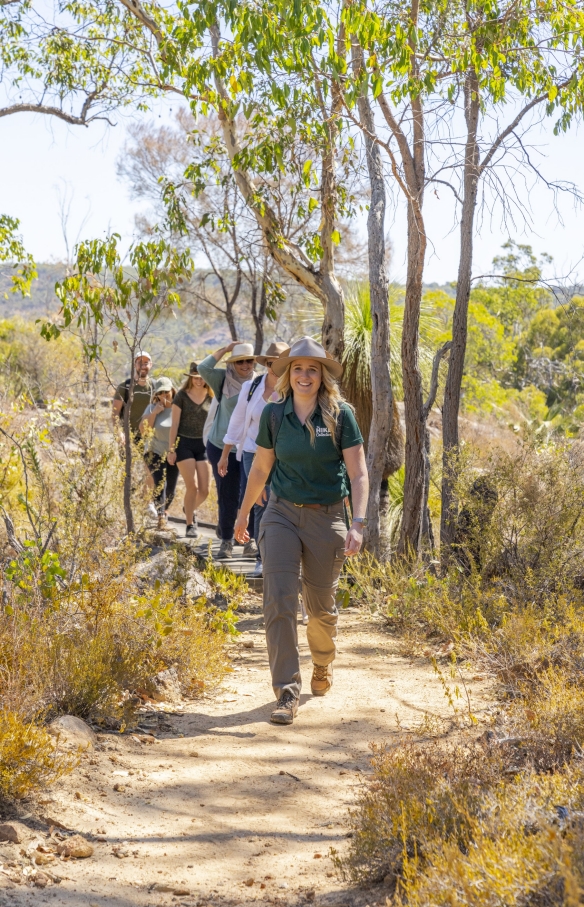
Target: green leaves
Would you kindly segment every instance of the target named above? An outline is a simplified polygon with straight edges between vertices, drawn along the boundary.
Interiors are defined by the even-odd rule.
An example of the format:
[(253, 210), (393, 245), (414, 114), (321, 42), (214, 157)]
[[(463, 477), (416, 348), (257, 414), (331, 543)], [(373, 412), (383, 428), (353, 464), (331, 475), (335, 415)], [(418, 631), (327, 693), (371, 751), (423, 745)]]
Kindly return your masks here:
[(11, 269), (12, 292), (19, 292), (24, 296), (29, 296), (31, 283), (38, 276), (33, 258), (25, 249), (22, 240), (17, 231), (20, 225), (20, 221), (7, 215), (0, 215), (0, 269), (5, 262)]

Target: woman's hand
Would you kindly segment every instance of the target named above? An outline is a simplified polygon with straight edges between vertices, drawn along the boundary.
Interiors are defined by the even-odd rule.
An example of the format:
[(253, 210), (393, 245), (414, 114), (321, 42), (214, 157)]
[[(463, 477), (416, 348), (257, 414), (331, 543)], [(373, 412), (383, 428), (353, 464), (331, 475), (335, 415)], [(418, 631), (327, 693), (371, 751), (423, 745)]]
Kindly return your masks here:
[(234, 536), (236, 541), (242, 544), (247, 543), (250, 539), (247, 529), (249, 518), (249, 514), (245, 514), (240, 511), (237, 517), (234, 528)]
[(219, 461), (217, 466), (218, 472), (221, 477), (225, 477), (228, 471), (228, 456), (225, 456), (225, 453), (223, 453)]
[(346, 536), (344, 553), (348, 557), (358, 554), (361, 548), (363, 539), (363, 529), (361, 523), (353, 523), (350, 528)]
[(256, 501), (256, 505), (261, 507), (265, 507), (268, 501), (268, 495), (265, 486), (260, 495)]
[(157, 415), (161, 413), (166, 409), (165, 405), (162, 401), (158, 401), (155, 406), (154, 411), (153, 411), (155, 415)]
[(176, 461), (176, 457), (177, 455), (175, 450), (174, 450), (167, 452), (167, 462), (171, 465), (175, 465)]

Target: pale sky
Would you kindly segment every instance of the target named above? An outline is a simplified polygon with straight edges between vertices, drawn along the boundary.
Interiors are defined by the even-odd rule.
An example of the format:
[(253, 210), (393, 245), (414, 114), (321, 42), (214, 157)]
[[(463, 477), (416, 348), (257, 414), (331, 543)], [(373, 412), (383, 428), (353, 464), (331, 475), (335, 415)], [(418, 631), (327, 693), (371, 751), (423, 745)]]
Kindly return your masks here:
[[(115, 129), (96, 122), (88, 128), (73, 127), (48, 117), (19, 114), (4, 118), (0, 124), (0, 212), (19, 218), (25, 246), (40, 261), (64, 260), (65, 252), (59, 210), (59, 196), (72, 202), (68, 230), (70, 245), (74, 244), (82, 227), (81, 238), (104, 237), (110, 231), (119, 232), (128, 243), (134, 231), (134, 216), (141, 206), (130, 199), (126, 185), (116, 176), (116, 162), (126, 139), (127, 120), (121, 119)], [(532, 244), (536, 253), (548, 252), (555, 260), (547, 275), (551, 278), (564, 276), (573, 270), (573, 280), (584, 281), (584, 211), (575, 211), (570, 198), (561, 199), (562, 225), (553, 211), (551, 193), (539, 185), (530, 195), (533, 223), (528, 231), (517, 229), (510, 234), (519, 242)], [(440, 188), (437, 197), (428, 192), (426, 199), (426, 221), (431, 244), (426, 262), (425, 282), (444, 283), (456, 279), (459, 233), (452, 229), (452, 201), (447, 188)], [(573, 181), (584, 191), (584, 128), (555, 138), (547, 126), (537, 137), (541, 165), (547, 177)], [(474, 275), (490, 273), (492, 259), (508, 236), (509, 230), (502, 225), (498, 215), (482, 226), (481, 234), (476, 237)], [(405, 225), (402, 205), (391, 213), (387, 224), (393, 247), (392, 279), (402, 283), (405, 278)], [(168, 108), (142, 115), (159, 122), (168, 118)]]

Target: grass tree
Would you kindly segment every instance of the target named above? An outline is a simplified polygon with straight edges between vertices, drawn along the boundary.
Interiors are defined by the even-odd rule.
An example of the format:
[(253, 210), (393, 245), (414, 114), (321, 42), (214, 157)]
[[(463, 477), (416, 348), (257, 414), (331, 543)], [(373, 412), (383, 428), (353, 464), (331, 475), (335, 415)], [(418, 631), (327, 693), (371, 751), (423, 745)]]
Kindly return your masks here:
[[(191, 277), (193, 266), (189, 251), (178, 251), (164, 240), (155, 238), (132, 246), (128, 255), (128, 265), (124, 266), (119, 249), (119, 236), (114, 234), (105, 241), (97, 240), (82, 243), (77, 247), (74, 271), (55, 287), (61, 306), (58, 317), (41, 325), (41, 334), (47, 341), (56, 338), (64, 331), (77, 333), (83, 344), (85, 353), (90, 361), (97, 361), (103, 366), (102, 347), (108, 334), (115, 344), (122, 342), (126, 348), (130, 375), (127, 403), (123, 417), (125, 469), (123, 497), (128, 535), (136, 530), (131, 498), (133, 451), (130, 416), (135, 384), (134, 359), (155, 321), (180, 302), (179, 290)], [(87, 329), (94, 324), (97, 331)]]

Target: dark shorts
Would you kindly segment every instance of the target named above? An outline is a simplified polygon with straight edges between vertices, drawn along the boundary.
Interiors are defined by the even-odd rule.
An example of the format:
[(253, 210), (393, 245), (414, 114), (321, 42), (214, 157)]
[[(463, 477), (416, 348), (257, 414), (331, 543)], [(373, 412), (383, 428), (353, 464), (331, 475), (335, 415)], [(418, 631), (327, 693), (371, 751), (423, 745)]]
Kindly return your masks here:
[(189, 459), (193, 459), (196, 461), (207, 461), (206, 447), (202, 438), (186, 438), (180, 437), (176, 452), (177, 456), (176, 463)]

